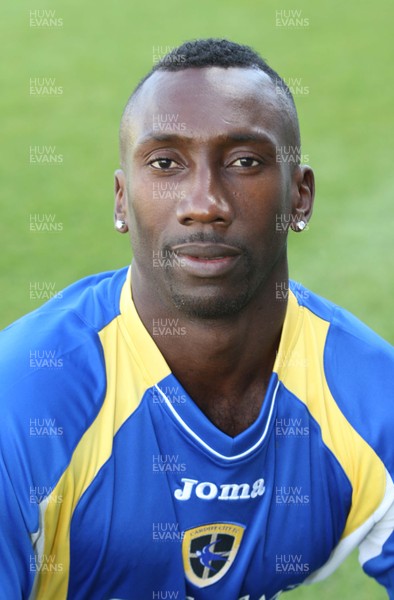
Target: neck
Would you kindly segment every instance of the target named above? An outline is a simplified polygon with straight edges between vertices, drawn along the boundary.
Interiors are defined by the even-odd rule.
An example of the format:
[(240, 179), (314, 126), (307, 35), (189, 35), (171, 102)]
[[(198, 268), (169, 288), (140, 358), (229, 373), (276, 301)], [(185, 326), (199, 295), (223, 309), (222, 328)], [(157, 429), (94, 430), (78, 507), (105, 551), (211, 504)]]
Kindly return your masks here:
[[(200, 408), (215, 422), (213, 404), (222, 412), (225, 404), (233, 416), (237, 410), (244, 412), (253, 402), (254, 408), (242, 423), (225, 426), (222, 430), (231, 429), (231, 433), (242, 431), (256, 418), (269, 380), (279, 344), (287, 303), (282, 294), (277, 295), (278, 285), (288, 281), (287, 261), (283, 261), (282, 265), (277, 265), (274, 271), (254, 297), (239, 313), (230, 317), (210, 320), (190, 318), (175, 307), (163, 304), (158, 295), (144, 280), (134, 265), (132, 269), (133, 297), (136, 308), (142, 321), (154, 340), (173, 373)], [(154, 323), (164, 325), (154, 330)], [(245, 408), (242, 404), (242, 398), (249, 404)]]

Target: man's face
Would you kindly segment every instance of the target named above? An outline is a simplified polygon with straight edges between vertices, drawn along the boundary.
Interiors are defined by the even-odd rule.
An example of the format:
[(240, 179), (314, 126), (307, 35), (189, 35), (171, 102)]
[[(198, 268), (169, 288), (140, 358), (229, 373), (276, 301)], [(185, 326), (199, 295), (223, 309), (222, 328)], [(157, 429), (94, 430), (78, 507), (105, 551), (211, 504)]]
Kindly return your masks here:
[(199, 318), (214, 318), (239, 312), (259, 291), (280, 262), (286, 260), (286, 228), (281, 224), (288, 223), (298, 196), (293, 167), (277, 160), (277, 149), (295, 142), (286, 132), (287, 120), (276, 95), (274, 86), (268, 76), (259, 70), (240, 68), (223, 69), (217, 67), (167, 72), (156, 71), (144, 84), (136, 98), (129, 130), (129, 143), (124, 161), (126, 182), (122, 197), (127, 211), (127, 221), (134, 251), (134, 267), (165, 304), (175, 306), (187, 315)]

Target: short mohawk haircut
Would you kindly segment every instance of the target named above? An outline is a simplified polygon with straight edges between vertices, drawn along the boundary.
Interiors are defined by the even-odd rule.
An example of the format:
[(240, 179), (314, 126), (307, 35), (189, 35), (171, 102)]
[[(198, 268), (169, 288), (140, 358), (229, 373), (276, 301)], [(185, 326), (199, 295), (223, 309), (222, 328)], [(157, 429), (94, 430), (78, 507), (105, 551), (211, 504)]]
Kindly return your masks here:
[(120, 144), (121, 156), (125, 153), (127, 142), (125, 135), (125, 131), (134, 97), (145, 82), (157, 71), (177, 72), (191, 68), (218, 67), (227, 69), (232, 67), (253, 68), (262, 71), (268, 75), (276, 89), (278, 98), (288, 116), (296, 148), (300, 148), (300, 136), (297, 113), (292, 93), (283, 79), (268, 64), (260, 55), (247, 45), (243, 45), (224, 39), (214, 38), (187, 41), (167, 53), (159, 62), (155, 64), (149, 72), (138, 84), (129, 98), (122, 116), (120, 132)]
[(187, 41), (173, 49), (163, 57), (139, 83), (132, 94), (132, 96), (155, 71), (178, 71), (190, 68), (219, 67), (225, 68), (238, 67), (259, 69), (269, 75), (273, 82), (290, 101), (295, 108), (294, 100), (291, 92), (284, 80), (280, 77), (278, 73), (270, 67), (266, 61), (249, 46), (236, 43), (225, 39), (212, 38)]

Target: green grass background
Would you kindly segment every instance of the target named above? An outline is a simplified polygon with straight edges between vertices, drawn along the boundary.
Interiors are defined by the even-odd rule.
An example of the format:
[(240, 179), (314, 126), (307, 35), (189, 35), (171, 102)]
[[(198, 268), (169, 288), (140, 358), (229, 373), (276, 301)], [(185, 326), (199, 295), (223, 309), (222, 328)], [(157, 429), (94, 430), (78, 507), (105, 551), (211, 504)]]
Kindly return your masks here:
[[(317, 196), (311, 229), (290, 239), (291, 276), (326, 297), (349, 309), (392, 343), (394, 339), (392, 312), (394, 287), (393, 214), (394, 175), (392, 161), (394, 88), (392, 84), (394, 3), (378, 0), (372, 4), (358, 0), (317, 2), (313, 0), (175, 0), (143, 2), (123, 0), (101, 3), (92, 1), (10, 0), (2, 6), (0, 30), (2, 45), (0, 110), (2, 157), (0, 163), (1, 198), (0, 323), (2, 327), (41, 304), (29, 298), (30, 282), (48, 282), (58, 290), (87, 274), (120, 267), (130, 262), (130, 252), (126, 236), (118, 236), (113, 229), (113, 171), (118, 165), (117, 132), (121, 111), (133, 87), (152, 65), (154, 47), (174, 46), (186, 39), (210, 36), (225, 37), (254, 46), (284, 78), (299, 78), (310, 93), (296, 96), (302, 132), (303, 150), (316, 172)], [(293, 598), (380, 600), (387, 597), (383, 589), (361, 572), (355, 554), (326, 582), (291, 592)], [(63, 165), (41, 166), (29, 164), (30, 145), (53, 145), (64, 157)], [(65, 88), (62, 97), (36, 97), (28, 95), (30, 77), (56, 77), (56, 84)], [(29, 230), (29, 215), (38, 213), (55, 214), (56, 222), (64, 224), (62, 233), (34, 233)], [(59, 28), (30, 28), (29, 10), (52, 9), (65, 23)], [(309, 27), (291, 28), (275, 26), (276, 10), (301, 10), (302, 17), (309, 19)]]

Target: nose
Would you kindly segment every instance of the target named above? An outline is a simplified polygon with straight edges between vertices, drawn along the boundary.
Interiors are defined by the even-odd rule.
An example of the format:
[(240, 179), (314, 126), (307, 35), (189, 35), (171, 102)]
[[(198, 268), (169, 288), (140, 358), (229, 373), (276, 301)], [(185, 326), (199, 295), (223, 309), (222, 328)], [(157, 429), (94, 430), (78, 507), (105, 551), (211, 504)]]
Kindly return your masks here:
[(224, 189), (223, 183), (221, 180), (219, 171), (220, 167), (211, 166), (207, 164), (196, 168), (184, 190), (184, 194), (177, 206), (176, 212), (179, 223), (187, 226), (197, 223), (227, 226), (233, 221), (233, 209), (228, 197), (229, 191)]

